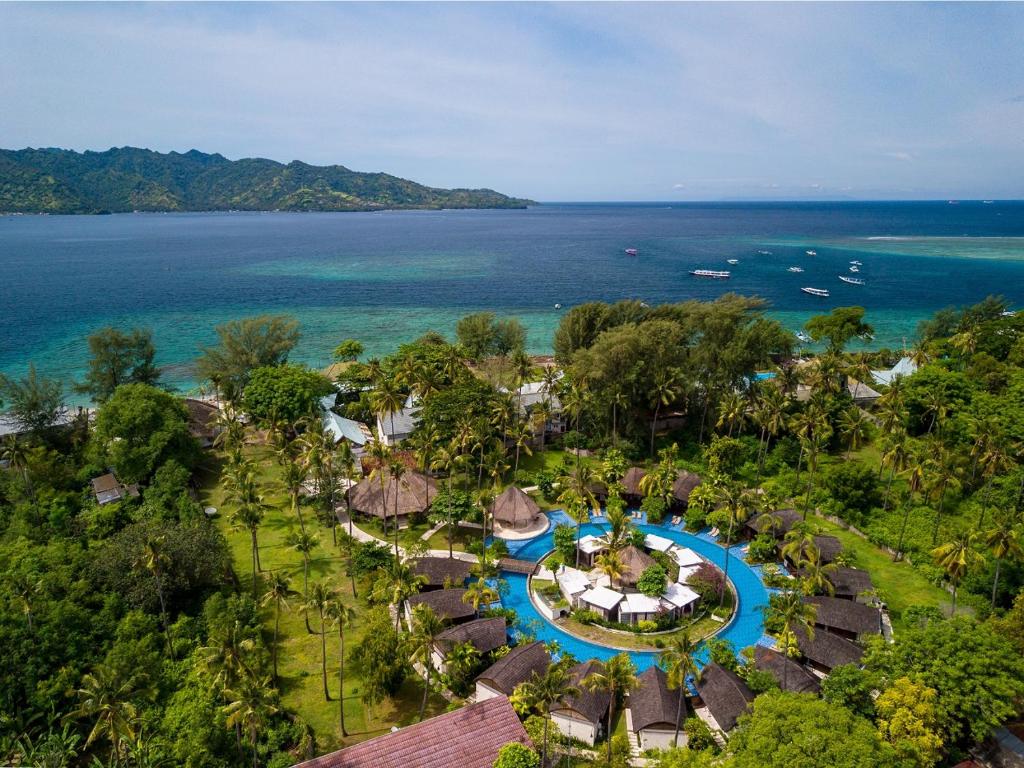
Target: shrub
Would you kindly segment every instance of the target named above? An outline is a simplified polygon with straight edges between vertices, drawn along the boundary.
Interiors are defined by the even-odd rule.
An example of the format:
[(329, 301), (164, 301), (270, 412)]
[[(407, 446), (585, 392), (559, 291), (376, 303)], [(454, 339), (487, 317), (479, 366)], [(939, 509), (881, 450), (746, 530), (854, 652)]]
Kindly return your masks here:
[(770, 672), (750, 666), (746, 668), (745, 675), (745, 681), (752, 692), (756, 695), (779, 689), (779, 684), (775, 677)]
[(773, 562), (778, 559), (777, 544), (774, 538), (766, 534), (758, 534), (751, 542), (749, 546), (748, 553), (750, 561), (755, 562)]
[(714, 736), (709, 726), (697, 716), (691, 716), (685, 720), (683, 727), (687, 737), (687, 746), (690, 750), (699, 751), (706, 749), (717, 749), (717, 745), (715, 741)]
[(658, 627), (657, 622), (649, 620), (640, 620), (636, 626), (638, 631), (643, 632), (652, 632), (657, 631)]
[(695, 573), (688, 578), (687, 582), (701, 597), (705, 601), (717, 601), (719, 595), (723, 593), (725, 578), (723, 573), (716, 567), (708, 563), (703, 563)]
[(575, 563), (576, 557), (576, 530), (571, 526), (563, 524), (558, 524), (555, 529), (553, 536), (553, 541), (555, 549), (562, 559), (563, 563)]
[(824, 486), (831, 496), (830, 504), (838, 515), (855, 524), (859, 523), (872, 508), (880, 503), (876, 470), (859, 462), (843, 462), (831, 468), (825, 473)]
[(497, 758), (493, 764), (493, 768), (538, 768), (540, 761), (538, 753), (529, 747), (517, 742), (511, 742), (501, 747)]
[(667, 575), (664, 568), (660, 565), (655, 564), (645, 569), (641, 575), (637, 583), (638, 590), (649, 597), (657, 597), (665, 593), (666, 585), (666, 581)]
[(655, 525), (661, 523), (667, 513), (668, 507), (667, 503), (664, 498), (652, 496), (647, 496), (642, 501), (640, 507), (646, 514), (648, 523)]

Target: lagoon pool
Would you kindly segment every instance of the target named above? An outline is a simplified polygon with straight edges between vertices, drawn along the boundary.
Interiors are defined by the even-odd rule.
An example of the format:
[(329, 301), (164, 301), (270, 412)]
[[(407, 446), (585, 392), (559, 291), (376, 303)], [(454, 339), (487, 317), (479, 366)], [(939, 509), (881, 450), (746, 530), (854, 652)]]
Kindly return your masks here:
[[(662, 536), (692, 549), (720, 567), (724, 567), (725, 557), (729, 556), (729, 576), (738, 595), (738, 609), (729, 625), (717, 635), (733, 644), (737, 652), (760, 641), (764, 635), (762, 608), (767, 605), (769, 593), (762, 582), (759, 570), (716, 543), (708, 533), (693, 534), (667, 524), (655, 525), (633, 521), (640, 530)], [(521, 574), (503, 573), (509, 588), (502, 598), (502, 606), (516, 610), (519, 625), (528, 623), (540, 641), (556, 641), (562, 649), (582, 661), (594, 658), (606, 660), (621, 652), (571, 636), (542, 617), (531, 602), (527, 588), (527, 578)], [(533, 539), (508, 543), (510, 556), (524, 560), (536, 561), (553, 549), (554, 526), (560, 523), (575, 525), (563, 511), (548, 513), (552, 525), (547, 532)], [(629, 653), (639, 672), (657, 663), (657, 651), (634, 651)], [(603, 533), (608, 527), (599, 520), (582, 525), (582, 535)], [(699, 664), (706, 663), (706, 648), (702, 645), (698, 657)]]

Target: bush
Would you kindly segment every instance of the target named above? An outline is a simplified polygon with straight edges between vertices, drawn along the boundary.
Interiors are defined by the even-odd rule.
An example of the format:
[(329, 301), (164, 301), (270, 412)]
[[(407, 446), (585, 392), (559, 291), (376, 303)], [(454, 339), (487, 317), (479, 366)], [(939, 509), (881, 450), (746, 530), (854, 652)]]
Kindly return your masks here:
[(668, 505), (664, 498), (652, 496), (647, 496), (641, 501), (640, 509), (646, 513), (648, 522), (655, 525), (660, 524), (664, 518), (668, 510)]
[(640, 620), (636, 626), (638, 631), (643, 632), (652, 632), (657, 631), (658, 627), (657, 622), (649, 620)]
[(667, 575), (664, 568), (660, 565), (652, 565), (645, 569), (641, 575), (637, 583), (638, 590), (649, 597), (657, 597), (665, 593), (666, 585), (666, 581)]
[(873, 507), (880, 504), (876, 470), (859, 462), (843, 462), (827, 470), (824, 479), (824, 487), (831, 496), (830, 504), (835, 512), (844, 519), (857, 525)]
[(777, 542), (773, 537), (766, 534), (759, 534), (751, 541), (748, 551), (749, 561), (757, 563), (772, 563), (778, 560)]
[(687, 737), (687, 746), (690, 750), (699, 751), (707, 749), (713, 749), (717, 750), (717, 745), (715, 741), (714, 736), (710, 728), (703, 720), (696, 716), (691, 716), (685, 720), (683, 727)]
[(688, 578), (687, 584), (697, 592), (705, 602), (713, 602), (718, 600), (719, 595), (723, 593), (725, 578), (723, 572), (716, 567), (708, 563), (703, 563), (697, 571)]
[(540, 764), (540, 757), (536, 751), (518, 742), (511, 742), (501, 747), (497, 758), (493, 764), (493, 768), (537, 768)]
[(556, 476), (554, 472), (547, 470), (542, 470), (536, 474), (535, 481), (544, 499), (549, 503), (554, 501), (557, 497), (555, 486)]
[(707, 526), (707, 519), (706, 512), (700, 506), (690, 505), (687, 509), (684, 518), (687, 530), (694, 531), (699, 531)]

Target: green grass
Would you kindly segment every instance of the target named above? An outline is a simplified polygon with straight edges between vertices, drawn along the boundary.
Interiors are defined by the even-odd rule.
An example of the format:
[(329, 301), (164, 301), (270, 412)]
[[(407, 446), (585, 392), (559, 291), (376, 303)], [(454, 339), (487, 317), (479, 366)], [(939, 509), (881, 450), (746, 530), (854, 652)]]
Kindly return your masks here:
[[(545, 470), (555, 472), (560, 471), (565, 464), (574, 467), (577, 457), (572, 453), (561, 449), (547, 448), (543, 450), (534, 449), (532, 456), (528, 456), (524, 453), (520, 455), (519, 472), (532, 475)], [(580, 463), (594, 468), (600, 463), (594, 457), (581, 457)]]
[[(456, 526), (452, 539), (452, 551), (468, 551), (468, 546), (472, 543), (480, 544), (481, 536), (481, 530)], [(437, 550), (448, 550), (448, 528), (446, 527), (431, 536), (428, 542), (430, 548)], [(491, 525), (488, 523), (488, 532), (490, 532)]]
[[(396, 697), (368, 711), (361, 701), (358, 671), (351, 663), (346, 663), (346, 682), (344, 696), (345, 719), (349, 737), (342, 740), (338, 716), (337, 632), (328, 631), (328, 680), (332, 701), (326, 702), (322, 691), (319, 635), (307, 633), (300, 607), (301, 597), (291, 600), (290, 609), (282, 613), (279, 652), (280, 693), (283, 707), (298, 714), (316, 733), (318, 750), (325, 752), (387, 732), (394, 725), (405, 725), (416, 721), (422, 692), (419, 677), (411, 676)], [(286, 544), (287, 535), (298, 530), (298, 522), (291, 513), (287, 496), (279, 487), (280, 468), (263, 448), (249, 450), (250, 457), (259, 462), (261, 484), (265, 491), (265, 502), (270, 505), (258, 534), (261, 561), (264, 573), (259, 578), (262, 586), (263, 576), (272, 571), (283, 571), (291, 577), (293, 590), (302, 591), (303, 558)], [(332, 544), (331, 531), (321, 528), (307, 507), (303, 512), (307, 529), (319, 531), (321, 544), (311, 556), (310, 580), (326, 580), (337, 586), (344, 601), (357, 611), (356, 623), (346, 632), (346, 656), (362, 637), (366, 607), (352, 596), (338, 551)], [(235, 569), (244, 592), (252, 589), (249, 532), (233, 530), (229, 522), (230, 508), (225, 506), (223, 489), (218, 480), (218, 462), (211, 456), (210, 465), (204, 473), (201, 503), (216, 506), (221, 512), (217, 521), (227, 538)], [(269, 648), (273, 640), (273, 606), (264, 609), (265, 637)], [(430, 696), (427, 716), (443, 712), (446, 704), (439, 696)], [(317, 629), (317, 619), (313, 616), (310, 624)]]

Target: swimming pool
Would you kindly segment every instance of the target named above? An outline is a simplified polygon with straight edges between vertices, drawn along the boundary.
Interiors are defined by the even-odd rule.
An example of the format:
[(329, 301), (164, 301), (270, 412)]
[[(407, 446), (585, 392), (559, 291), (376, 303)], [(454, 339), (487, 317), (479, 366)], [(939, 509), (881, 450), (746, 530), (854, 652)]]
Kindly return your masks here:
[[(768, 593), (757, 571), (737, 556), (729, 553), (729, 576), (738, 595), (738, 609), (729, 625), (716, 636), (730, 641), (738, 652), (743, 648), (757, 643), (765, 635), (761, 609), (768, 603)], [(547, 621), (533, 606), (528, 593), (526, 575), (503, 573), (509, 587), (502, 597), (502, 606), (516, 610), (519, 625), (528, 622), (537, 639), (545, 642), (555, 640), (561, 648), (581, 661), (593, 658), (606, 660), (621, 652), (572, 636)], [(692, 549), (720, 567), (724, 566), (727, 551), (706, 534), (692, 534), (668, 525), (651, 525), (636, 520), (637, 527), (646, 533), (653, 533), (670, 539), (681, 545)], [(534, 539), (508, 543), (510, 555), (518, 559), (536, 561), (553, 549), (553, 529), (557, 523), (574, 524), (563, 511), (548, 513), (552, 524), (548, 532)], [(630, 655), (639, 672), (657, 663), (657, 651), (631, 651)], [(608, 526), (597, 521), (582, 525), (582, 535), (601, 535)], [(698, 655), (699, 663), (706, 664), (707, 649), (702, 645)]]

